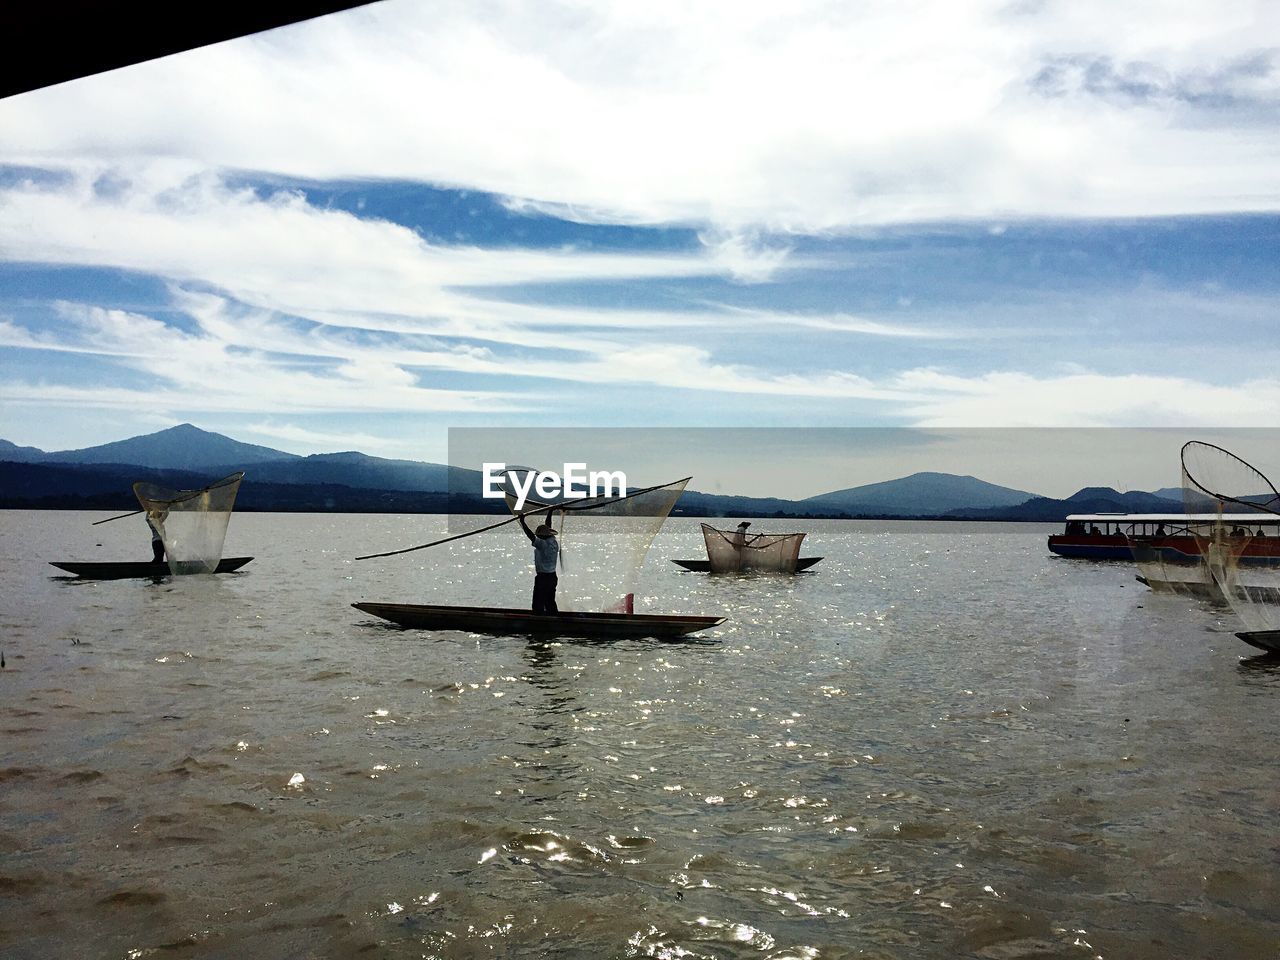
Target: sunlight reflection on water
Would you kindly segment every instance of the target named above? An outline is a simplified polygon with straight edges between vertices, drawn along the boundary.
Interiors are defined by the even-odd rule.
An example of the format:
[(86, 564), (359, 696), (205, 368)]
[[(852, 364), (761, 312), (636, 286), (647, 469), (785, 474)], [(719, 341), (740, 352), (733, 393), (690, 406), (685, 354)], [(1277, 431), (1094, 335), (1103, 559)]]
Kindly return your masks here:
[(227, 552), (258, 557), (241, 573), (219, 577), (88, 583), (50, 577), (47, 559), (124, 559), (148, 546), (136, 531), (101, 526), (103, 547), (85, 547), (88, 513), (7, 513), (0, 534), (4, 645), (0, 946), (7, 956), (147, 954), (162, 949), (242, 956), (349, 955), (470, 957), (486, 951), (593, 956), (1161, 957), (1274, 955), (1280, 943), (1274, 832), (1280, 668), (1248, 658), (1221, 611), (1145, 592), (1127, 566), (1060, 561), (1045, 554), (1042, 529), (1014, 528), (957, 536), (944, 525), (886, 533), (847, 523), (813, 523), (804, 553), (826, 558), (804, 576), (721, 578), (681, 571), (667, 560), (700, 555), (697, 521), (672, 520), (656, 544), (638, 594), (642, 612), (724, 613), (730, 621), (687, 643), (578, 643), (397, 630), (348, 607), (358, 599), (524, 605), (532, 575), (526, 546), (481, 538), (402, 557), (352, 563), (361, 552), (429, 539), (440, 517), (236, 515)]

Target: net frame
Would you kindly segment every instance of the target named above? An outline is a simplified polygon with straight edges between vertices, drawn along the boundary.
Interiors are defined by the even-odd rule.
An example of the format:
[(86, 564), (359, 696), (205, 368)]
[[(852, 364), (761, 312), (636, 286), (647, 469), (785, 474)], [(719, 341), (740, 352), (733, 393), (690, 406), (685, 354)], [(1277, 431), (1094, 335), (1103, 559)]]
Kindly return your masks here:
[[(1220, 446), (1202, 441), (1187, 441), (1180, 450), (1182, 472), (1184, 507), (1188, 513), (1203, 512), (1192, 507), (1203, 503), (1204, 496), (1213, 502), (1212, 512), (1225, 513), (1227, 503), (1258, 512), (1280, 516), (1280, 492), (1265, 474), (1242, 458)], [(1221, 473), (1222, 467), (1213, 467), (1209, 458), (1214, 458), (1238, 474), (1230, 481), (1237, 484), (1242, 476), (1251, 476), (1259, 486), (1254, 495), (1224, 493), (1214, 487), (1222, 487), (1225, 478), (1212, 476)], [(1263, 501), (1256, 500), (1257, 495), (1267, 496), (1263, 487), (1270, 491), (1270, 497)], [(1200, 476), (1193, 474), (1193, 468)]]
[[(1280, 550), (1257, 542), (1262, 529), (1241, 520), (1251, 516), (1280, 517), (1280, 494), (1267, 476), (1249, 462), (1222, 447), (1201, 441), (1188, 441), (1181, 450), (1184, 509), (1202, 511), (1207, 505), (1215, 517), (1214, 522), (1193, 530), (1203, 558), (1204, 567), (1223, 600), (1250, 631), (1280, 631)], [(1228, 504), (1237, 512), (1228, 514)]]
[[(1196, 522), (1189, 515), (1185, 523), (1176, 524), (1161, 537), (1138, 535), (1131, 526), (1124, 534), (1141, 580), (1155, 592), (1176, 594), (1223, 604), (1225, 599), (1205, 564), (1193, 528)], [(1187, 540), (1193, 549), (1189, 552), (1183, 548), (1188, 546)]]
[(183, 575), (215, 572), (221, 559), (229, 520), (244, 472), (240, 471), (197, 490), (178, 490), (141, 480), (133, 484), (133, 490), (150, 523), (154, 525), (164, 543), (166, 561), (173, 575)]
[(504, 500), (514, 517), (540, 512), (556, 530), (559, 543), (557, 605), (564, 610), (591, 609), (620, 614), (633, 612), (641, 569), (651, 545), (691, 477), (625, 492), (617, 496), (579, 498), (550, 502), (525, 498), (523, 508), (517, 509), (518, 498), (514, 489), (513, 474), (540, 472), (531, 467), (509, 467), (504, 476)]
[(701, 528), (712, 573), (733, 573), (749, 571), (795, 573), (798, 565), (799, 553), (806, 533), (769, 534), (765, 533), (747, 534), (742, 527), (732, 531), (721, 530), (703, 522)]

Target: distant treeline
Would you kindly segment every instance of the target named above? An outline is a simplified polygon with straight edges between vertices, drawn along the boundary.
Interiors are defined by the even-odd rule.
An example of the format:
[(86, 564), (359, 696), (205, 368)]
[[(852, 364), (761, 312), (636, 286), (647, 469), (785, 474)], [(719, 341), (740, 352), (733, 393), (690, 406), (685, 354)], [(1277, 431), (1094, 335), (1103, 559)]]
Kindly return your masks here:
[[(199, 489), (214, 479), (205, 474), (144, 468), (128, 465), (89, 465), (0, 462), (0, 509), (127, 510), (140, 508), (131, 486), (138, 480), (178, 489)], [(437, 492), (362, 489), (336, 484), (289, 484), (245, 481), (237, 494), (236, 511), (265, 512), (438, 513), (499, 514), (507, 513), (504, 502)]]
[[(0, 461), (0, 509), (98, 510), (123, 512), (139, 508), (131, 487), (135, 481), (145, 481), (176, 489), (199, 489), (217, 478), (204, 473), (147, 468), (124, 464), (64, 464)], [(246, 479), (237, 495), (235, 510), (244, 512), (371, 513), (418, 514), (507, 514), (503, 501), (449, 492), (371, 489), (332, 483), (284, 483)], [(689, 517), (769, 519), (792, 525), (799, 520), (926, 520), (1059, 521), (1068, 513), (1104, 510), (1105, 505), (1039, 499), (1018, 507), (957, 511), (944, 515), (860, 512), (771, 510), (778, 500), (711, 496), (690, 491), (677, 503), (672, 515)]]

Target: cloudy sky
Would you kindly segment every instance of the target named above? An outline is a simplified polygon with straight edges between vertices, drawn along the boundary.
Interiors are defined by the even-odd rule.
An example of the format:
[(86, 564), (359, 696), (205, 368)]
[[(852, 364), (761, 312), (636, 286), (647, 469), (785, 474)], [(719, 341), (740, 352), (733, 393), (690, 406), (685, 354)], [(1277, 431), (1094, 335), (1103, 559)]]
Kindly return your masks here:
[(1277, 426), (1280, 409), (1280, 5), (1262, 0), (1213, 3), (935, 0), (820, 3), (385, 0), (363, 8), (0, 100), (0, 438), (49, 450), (95, 445), (183, 422), (300, 454), (355, 449), (382, 456), (444, 460), (449, 426), (924, 426)]

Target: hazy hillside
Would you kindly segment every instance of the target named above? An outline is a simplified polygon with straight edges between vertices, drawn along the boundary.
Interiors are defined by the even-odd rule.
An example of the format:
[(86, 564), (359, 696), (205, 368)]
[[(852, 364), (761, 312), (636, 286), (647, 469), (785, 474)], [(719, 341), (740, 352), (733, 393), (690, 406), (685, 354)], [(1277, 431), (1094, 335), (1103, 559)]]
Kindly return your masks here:
[[(126, 511), (138, 509), (139, 505), (131, 486), (139, 479), (175, 489), (197, 489), (218, 478), (205, 473), (153, 469), (131, 465), (63, 464), (0, 462), (0, 509), (80, 509)], [(478, 498), (452, 497), (445, 492), (361, 488), (338, 484), (279, 483), (246, 478), (236, 497), (236, 511), (394, 513), (506, 513), (503, 501), (483, 501)]]
[(164, 471), (130, 465), (110, 464), (98, 465), (0, 462), (0, 505), (11, 507), (51, 505), (78, 498), (86, 506), (102, 505), (106, 508), (139, 508), (132, 491), (134, 481), (146, 481), (182, 489), (194, 489), (204, 486), (212, 479), (204, 474), (184, 471)]
[[(501, 500), (481, 500), (480, 472), (433, 463), (373, 457), (357, 451), (302, 456), (251, 444), (184, 424), (163, 431), (79, 450), (48, 452), (0, 441), (0, 507), (126, 509), (136, 505), (130, 487), (135, 480), (148, 480), (178, 489), (196, 489), (239, 469), (247, 473), (236, 503), (239, 510), (259, 510), (363, 512), (503, 512)], [(902, 478), (839, 490), (799, 500), (686, 491), (675, 508), (675, 515), (734, 518), (755, 517), (934, 517), (1000, 520), (1059, 520), (1070, 513), (1109, 512), (1179, 512), (1182, 498), (1160, 498), (1144, 492), (1121, 493), (1106, 487), (1087, 487), (1064, 501), (1046, 498), (972, 477), (922, 471)]]
[(7, 440), (0, 439), (0, 460), (16, 462), (24, 462), (42, 459), (46, 456), (45, 452), (36, 447), (24, 446), (19, 446)]
[(932, 472), (919, 472), (903, 478), (850, 488), (808, 498), (800, 502), (809, 510), (824, 510), (854, 514), (875, 513), (881, 515), (921, 516), (940, 515), (962, 508), (978, 509), (1016, 505), (1033, 498), (1037, 494), (996, 485), (974, 477)]
[(255, 464), (251, 472), (255, 480), (292, 484), (336, 483), (349, 486), (390, 490), (448, 492), (451, 478), (457, 491), (480, 492), (480, 473), (433, 463), (377, 458), (353, 451), (333, 454), (321, 454), (279, 462)]
[[(263, 462), (300, 459), (297, 455), (261, 446), (244, 443), (185, 423), (159, 432), (82, 449), (43, 453), (38, 462), (93, 464), (128, 464), (158, 469), (204, 471), (235, 465), (233, 469), (243, 469), (249, 465)], [(30, 462), (34, 457), (22, 457)]]
[(1087, 487), (1065, 499), (1035, 497), (1019, 505), (984, 509), (959, 509), (949, 512), (947, 516), (951, 518), (998, 520), (1042, 521), (1062, 521), (1070, 514), (1113, 513), (1179, 513), (1183, 510), (1182, 502), (1164, 499), (1142, 491), (1119, 492), (1109, 487)]

